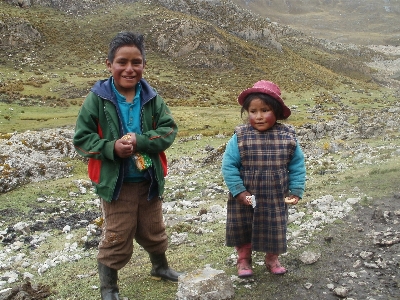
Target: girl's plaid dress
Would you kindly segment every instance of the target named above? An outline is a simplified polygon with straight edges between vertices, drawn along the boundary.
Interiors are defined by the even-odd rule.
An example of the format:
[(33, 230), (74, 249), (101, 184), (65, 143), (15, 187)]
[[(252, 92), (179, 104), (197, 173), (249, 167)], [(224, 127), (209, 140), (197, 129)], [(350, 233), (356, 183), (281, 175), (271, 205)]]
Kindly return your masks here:
[(287, 224), (287, 206), (284, 202), (284, 198), (289, 195), (288, 172), (288, 166), (296, 147), (296, 136), (293, 127), (278, 123), (271, 128), (263, 132), (254, 129), (249, 124), (238, 126), (236, 131), (242, 167), (240, 173), (247, 191), (254, 195), (257, 203), (256, 207), (241, 205), (230, 193), (228, 201), (226, 232), (226, 240), (227, 246), (236, 246), (252, 242), (252, 249), (256, 251), (280, 254), (286, 252), (287, 244), (286, 238)]

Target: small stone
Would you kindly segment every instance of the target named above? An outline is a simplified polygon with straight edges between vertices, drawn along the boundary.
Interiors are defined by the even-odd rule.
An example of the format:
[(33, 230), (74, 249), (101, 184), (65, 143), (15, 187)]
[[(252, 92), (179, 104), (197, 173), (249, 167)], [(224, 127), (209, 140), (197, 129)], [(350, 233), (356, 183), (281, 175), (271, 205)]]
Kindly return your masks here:
[(308, 290), (312, 288), (310, 287), (314, 286), (310, 283), (306, 283), (305, 285), (304, 283), (304, 287)]
[(373, 256), (373, 252), (363, 251), (360, 253), (360, 257), (365, 260), (366, 259), (368, 259), (372, 257)]
[(358, 268), (362, 266), (362, 264), (361, 260), (357, 260), (353, 265), (353, 268)]
[(338, 287), (333, 290), (334, 294), (342, 298), (346, 298), (348, 294), (349, 290), (347, 288), (343, 287)]
[(329, 290), (333, 290), (335, 288), (334, 284), (327, 284), (327, 287)]

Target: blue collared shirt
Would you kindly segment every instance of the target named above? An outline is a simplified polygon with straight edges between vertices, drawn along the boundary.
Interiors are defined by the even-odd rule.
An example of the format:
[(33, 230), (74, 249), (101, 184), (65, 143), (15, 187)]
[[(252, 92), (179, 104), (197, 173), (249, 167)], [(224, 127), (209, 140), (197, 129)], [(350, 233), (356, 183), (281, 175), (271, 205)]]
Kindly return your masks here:
[[(140, 82), (136, 85), (135, 90), (135, 96), (132, 103), (126, 101), (126, 97), (120, 94), (117, 90), (114, 83), (114, 78), (112, 81), (112, 87), (115, 94), (116, 94), (118, 105), (120, 109), (122, 117), (123, 130), (124, 134), (131, 132), (141, 134), (141, 113), (140, 100), (141, 86)], [(129, 165), (129, 170), (124, 179), (124, 181), (131, 182), (139, 182), (143, 180), (144, 173), (139, 171), (136, 166), (131, 159)]]

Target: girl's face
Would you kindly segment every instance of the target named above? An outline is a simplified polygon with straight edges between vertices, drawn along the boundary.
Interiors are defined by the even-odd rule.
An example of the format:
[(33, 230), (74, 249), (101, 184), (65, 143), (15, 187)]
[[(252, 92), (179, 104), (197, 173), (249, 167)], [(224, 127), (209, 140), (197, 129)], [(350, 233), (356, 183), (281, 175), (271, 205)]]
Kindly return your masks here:
[(265, 131), (272, 127), (276, 122), (276, 118), (274, 113), (270, 106), (263, 101), (259, 98), (256, 98), (251, 101), (248, 109), (249, 121), (252, 127), (259, 131)]
[(135, 87), (142, 77), (144, 68), (144, 62), (143, 57), (138, 48), (134, 46), (126, 45), (128, 46), (123, 46), (118, 49), (115, 54), (114, 60), (111, 63), (108, 59), (106, 62), (108, 70), (112, 73), (114, 80), (115, 85), (118, 92), (125, 96), (131, 94)]

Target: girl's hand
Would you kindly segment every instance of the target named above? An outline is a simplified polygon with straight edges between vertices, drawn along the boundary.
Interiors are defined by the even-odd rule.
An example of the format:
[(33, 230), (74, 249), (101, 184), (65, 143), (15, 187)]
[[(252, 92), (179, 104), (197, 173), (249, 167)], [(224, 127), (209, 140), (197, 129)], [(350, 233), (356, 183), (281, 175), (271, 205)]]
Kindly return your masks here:
[(240, 203), (243, 205), (252, 205), (251, 200), (246, 199), (246, 196), (251, 196), (251, 194), (247, 191), (245, 191), (239, 194), (235, 197), (239, 202)]
[(300, 197), (294, 195), (290, 195), (290, 196), (285, 198), (285, 203), (293, 205), (296, 205), (300, 199)]

